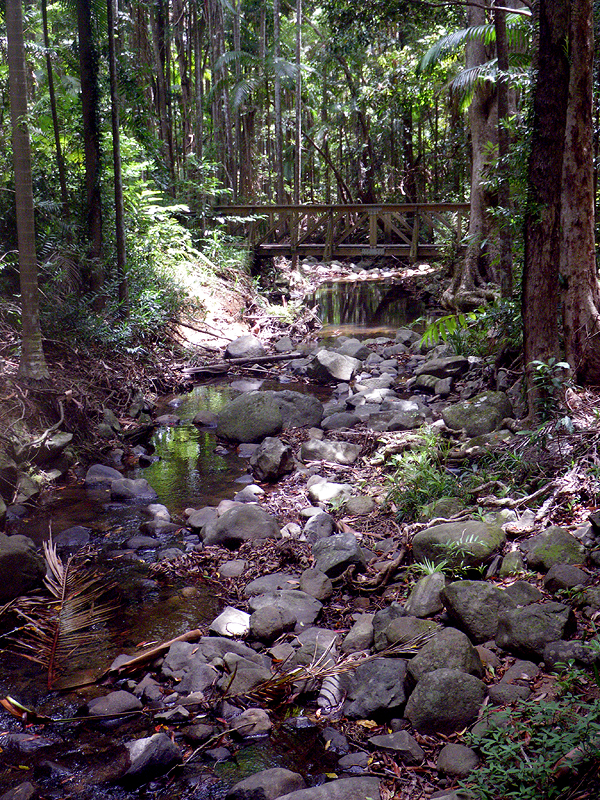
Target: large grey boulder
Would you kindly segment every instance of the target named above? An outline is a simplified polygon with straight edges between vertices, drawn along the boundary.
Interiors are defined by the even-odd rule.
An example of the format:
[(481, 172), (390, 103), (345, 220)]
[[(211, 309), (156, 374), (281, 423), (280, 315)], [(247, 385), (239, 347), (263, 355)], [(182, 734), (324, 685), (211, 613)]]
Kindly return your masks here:
[(433, 376), (438, 379), (453, 378), (459, 378), (467, 372), (470, 366), (467, 357), (458, 355), (439, 358), (433, 358), (426, 361), (415, 370), (415, 376), (426, 375)]
[(360, 367), (361, 362), (355, 358), (326, 350), (320, 350), (309, 364), (307, 368), (307, 374), (316, 381), (321, 383), (340, 382), (349, 382)]
[(474, 437), (489, 433), (497, 429), (504, 418), (512, 416), (512, 406), (505, 392), (495, 392), (489, 391), (480, 394), (469, 400), (448, 406), (442, 412), (442, 416), (445, 423), (451, 430), (464, 430), (469, 437)]
[(243, 542), (269, 538), (278, 538), (280, 534), (279, 526), (275, 518), (262, 509), (252, 504), (237, 504), (209, 523), (202, 530), (202, 536), (205, 545), (220, 545), (231, 548), (238, 548)]
[(252, 442), (259, 442), (267, 436), (273, 436), (281, 431), (283, 427), (283, 417), (280, 409), (275, 399), (271, 393), (263, 392), (252, 392), (247, 394), (243, 394), (236, 398), (217, 415), (217, 435), (228, 440), (247, 443)]
[(547, 571), (556, 564), (580, 564), (585, 562), (586, 550), (575, 537), (563, 528), (556, 526), (551, 526), (536, 536), (521, 543), (521, 547), (525, 552), (528, 565), (533, 568)]
[(235, 784), (227, 793), (226, 800), (275, 800), (283, 794), (293, 792), (305, 788), (305, 781), (300, 774), (281, 768), (273, 768), (258, 772)]
[(416, 656), (409, 662), (409, 672), (415, 681), (419, 681), (428, 673), (441, 669), (451, 669), (482, 677), (484, 672), (482, 662), (478, 652), (464, 633), (453, 628), (446, 628), (438, 633), (420, 649)]
[(462, 729), (476, 720), (486, 694), (485, 684), (474, 676), (455, 669), (438, 669), (423, 676), (412, 693), (406, 706), (405, 714), (417, 731), (426, 734), (449, 734)]
[(251, 597), (249, 601), (249, 607), (252, 613), (266, 606), (282, 607), (282, 621), (292, 616), (300, 627), (310, 626), (318, 617), (322, 609), (322, 603), (315, 598), (302, 591), (293, 589), (282, 589)]
[(319, 460), (323, 460), (344, 465), (351, 465), (356, 461), (361, 451), (361, 445), (341, 441), (329, 440), (309, 439), (301, 445), (301, 460), (305, 462)]
[(567, 606), (556, 602), (544, 603), (537, 603), (519, 608), (509, 609), (502, 611), (499, 617), (498, 629), (495, 640), (499, 647), (529, 656), (535, 656), (539, 658), (543, 655), (545, 646), (549, 643), (567, 638), (565, 634), (574, 628), (574, 619), (572, 610)]
[(297, 392), (290, 390), (280, 390), (282, 391), (264, 392), (273, 396), (282, 415), (284, 429), (300, 427), (318, 426), (323, 418), (323, 405), (314, 395)]
[(294, 467), (294, 458), (292, 448), (275, 437), (266, 437), (249, 459), (254, 477), (260, 481), (275, 482), (285, 475), (293, 471)]
[(5, 602), (25, 593), (42, 582), (46, 570), (45, 561), (36, 551), (34, 542), (28, 537), (19, 534), (10, 536), (0, 532), (0, 602)]
[(425, 759), (425, 754), (423, 750), (413, 737), (406, 730), (402, 730), (388, 734), (381, 734), (370, 737), (368, 741), (370, 745), (377, 749), (386, 750), (390, 751), (393, 755), (403, 763), (409, 765), (414, 765), (422, 763)]
[(110, 485), (110, 490), (111, 498), (117, 500), (128, 500), (144, 502), (151, 502), (159, 497), (156, 492), (148, 483), (145, 479), (128, 479), (121, 477), (112, 481)]
[(254, 336), (250, 334), (246, 334), (239, 337), (227, 345), (224, 355), (225, 358), (251, 358), (264, 356), (266, 351), (262, 343)]
[(382, 718), (389, 719), (402, 713), (407, 697), (405, 686), (407, 674), (407, 661), (399, 658), (380, 658), (360, 665), (353, 673), (343, 673), (340, 677), (342, 686), (346, 692), (346, 700), (343, 710), (344, 715), (349, 719)]
[(379, 800), (380, 796), (379, 787), (379, 779), (372, 777), (353, 777), (340, 779), (321, 785), (296, 791), (280, 796), (277, 800)]
[(500, 610), (514, 605), (509, 595), (491, 584), (483, 581), (464, 580), (451, 583), (446, 586), (442, 594), (443, 601), (451, 619), (455, 621), (458, 627), (467, 633), (471, 640), (477, 643), (482, 643), (495, 637), (498, 627), (498, 619)]
[(468, 521), (445, 523), (428, 528), (416, 534), (413, 540), (413, 554), (416, 562), (428, 560), (438, 563), (444, 560), (452, 567), (476, 566), (482, 563), (491, 555), (504, 545), (506, 537), (502, 528), (494, 524), (472, 520)]
[(93, 488), (101, 486), (110, 486), (113, 481), (121, 479), (123, 476), (119, 471), (111, 467), (100, 464), (94, 464), (88, 468), (84, 481), (86, 488)]

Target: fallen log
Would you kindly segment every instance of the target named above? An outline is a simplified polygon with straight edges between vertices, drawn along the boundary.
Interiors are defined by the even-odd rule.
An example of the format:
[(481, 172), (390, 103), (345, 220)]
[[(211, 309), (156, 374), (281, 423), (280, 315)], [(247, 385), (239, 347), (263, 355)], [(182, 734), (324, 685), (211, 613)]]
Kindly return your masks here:
[(251, 357), (252, 358), (233, 358), (225, 361), (199, 366), (192, 366), (184, 367), (182, 371), (186, 375), (191, 376), (205, 373), (212, 374), (218, 374), (227, 372), (233, 366), (242, 366), (250, 364), (258, 364), (283, 361), (304, 357), (304, 353), (294, 351), (290, 353)]

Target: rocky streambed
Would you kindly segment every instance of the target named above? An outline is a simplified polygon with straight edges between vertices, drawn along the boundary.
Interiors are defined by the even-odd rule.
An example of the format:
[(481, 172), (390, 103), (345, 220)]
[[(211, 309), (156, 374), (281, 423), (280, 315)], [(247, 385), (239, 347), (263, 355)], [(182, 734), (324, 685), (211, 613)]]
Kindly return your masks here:
[[(216, 413), (204, 412), (195, 420), (200, 429), (215, 429), (226, 451), (247, 459), (250, 482), (227, 500), (172, 512), (140, 472), (129, 478), (109, 464), (94, 464), (85, 475), (86, 490), (109, 506), (136, 509), (139, 528), (110, 536), (107, 559), (149, 563), (148, 590), (178, 580), (184, 605), (200, 592), (221, 597), (220, 608), (172, 641), (118, 655), (96, 684), (67, 695), (66, 708), (56, 694), (47, 695), (32, 715), (7, 701), (2, 747), (4, 798), (121, 796), (309, 800), (361, 800), (368, 797), (462, 797), (459, 780), (474, 785), (486, 758), (465, 732), (513, 731), (510, 712), (520, 702), (549, 703), (560, 694), (555, 665), (568, 663), (590, 669), (598, 661), (600, 649), (593, 622), (600, 608), (598, 525), (593, 512), (571, 524), (559, 524), (567, 502), (580, 501), (585, 489), (573, 473), (548, 480), (546, 488), (517, 498), (488, 493), (499, 487), (483, 485), (480, 495), (435, 497), (419, 505), (419, 522), (405, 522), (394, 487), (402, 483), (399, 455), (416, 450), (435, 433), (441, 441), (461, 485), (475, 458), (500, 448), (517, 450), (519, 399), (478, 360), (451, 353), (446, 346), (424, 349), (417, 334), (406, 327), (394, 335), (365, 341), (341, 337), (331, 345), (289, 360), (279, 368), (283, 377), (312, 381), (331, 390), (327, 402), (291, 389), (245, 390)], [(18, 535), (1, 537), (3, 575), (17, 571), (33, 584), (44, 570), (32, 542)], [(242, 336), (226, 355), (251, 359), (263, 352), (259, 340)], [(597, 761), (587, 752), (551, 780), (567, 782)], [(58, 540), (66, 555), (86, 543), (64, 530)], [(159, 422), (177, 425), (177, 410)], [(284, 353), (295, 344), (282, 339), (277, 349)], [(537, 445), (540, 458), (548, 454), (547, 442)]]

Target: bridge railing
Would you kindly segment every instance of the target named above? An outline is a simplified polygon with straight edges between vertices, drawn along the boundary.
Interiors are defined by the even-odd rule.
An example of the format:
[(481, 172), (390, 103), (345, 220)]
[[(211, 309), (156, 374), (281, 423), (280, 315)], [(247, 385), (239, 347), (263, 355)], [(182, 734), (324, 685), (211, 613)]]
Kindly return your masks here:
[(412, 262), (419, 258), (437, 256), (448, 243), (460, 247), (465, 232), (469, 211), (469, 203), (428, 203), (424, 204), (362, 204), (244, 205), (219, 206), (215, 210), (218, 215), (224, 217), (230, 233), (246, 237), (251, 248), (265, 254), (286, 253), (319, 254), (325, 259), (337, 256), (376, 255), (391, 253), (408, 256)]

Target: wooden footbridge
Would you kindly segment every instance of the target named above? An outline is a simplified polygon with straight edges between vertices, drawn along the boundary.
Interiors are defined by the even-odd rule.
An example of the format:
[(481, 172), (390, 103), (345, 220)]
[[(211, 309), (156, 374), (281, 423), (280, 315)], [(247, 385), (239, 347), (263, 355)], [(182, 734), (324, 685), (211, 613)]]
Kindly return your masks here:
[(465, 203), (428, 203), (424, 204), (338, 205), (311, 204), (307, 205), (241, 205), (219, 206), (215, 210), (217, 216), (224, 218), (229, 233), (245, 237), (256, 256), (288, 255), (313, 255), (323, 259), (391, 255), (406, 258), (413, 262), (422, 259), (436, 259), (449, 244), (460, 247), (466, 228), (470, 206)]

